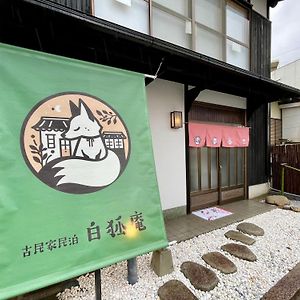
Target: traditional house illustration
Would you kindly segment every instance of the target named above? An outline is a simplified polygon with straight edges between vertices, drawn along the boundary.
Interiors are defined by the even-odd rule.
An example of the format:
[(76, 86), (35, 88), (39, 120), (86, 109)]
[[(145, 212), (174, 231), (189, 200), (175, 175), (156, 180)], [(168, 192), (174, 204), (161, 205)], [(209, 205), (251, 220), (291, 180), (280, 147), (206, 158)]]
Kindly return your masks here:
[(125, 159), (124, 140), (127, 137), (121, 132), (109, 132), (105, 131), (104, 133), (103, 131), (103, 137), (105, 144), (108, 149), (110, 149), (116, 153), (121, 160)]
[[(189, 213), (200, 208), (237, 200), (252, 198), (268, 192), (270, 176), (268, 134), (268, 117), (269, 103), (283, 99), (300, 97), (300, 90), (270, 79), (271, 49), (271, 23), (269, 19), (270, 8), (277, 6), (278, 0), (142, 0), (128, 1), (106, 0), (29, 0), (1, 1), (0, 8), (1, 23), (0, 32), (1, 42), (54, 54), (150, 75), (145, 77), (145, 85), (156, 170), (162, 207), (166, 215), (177, 215)], [(249, 145), (245, 147), (225, 147), (218, 142), (213, 148), (206, 143), (210, 134), (222, 136), (223, 126), (231, 126), (249, 128)], [(50, 120), (47, 124), (39, 124), (37, 128), (48, 146), (52, 146), (51, 139), (57, 142), (55, 155), (59, 155), (64, 142), (60, 137), (61, 131), (49, 131)], [(190, 125), (204, 124), (199, 127), (205, 129), (206, 144), (197, 138), (197, 148), (189, 145)], [(105, 134), (105, 143), (109, 148), (121, 149), (123, 137), (116, 133)], [(179, 112), (180, 124), (170, 127), (170, 112)], [(209, 125), (219, 125), (213, 133)], [(52, 134), (49, 145), (46, 134)], [(201, 131), (195, 133), (195, 137), (201, 137)], [(76, 32), (76, 40), (72, 33)]]
[(38, 123), (33, 126), (33, 130), (34, 129), (39, 132), (40, 136), (40, 141), (43, 146), (42, 156), (47, 155), (43, 162), (43, 166), (53, 160), (57, 158), (71, 155), (71, 142), (68, 140), (62, 137), (62, 135), (68, 128), (69, 122), (69, 118), (42, 117)]
[[(42, 117), (39, 122), (32, 127), (34, 129), (39, 132), (40, 136), (40, 141), (43, 146), (42, 155), (46, 157), (46, 158), (42, 160), (43, 166), (53, 160), (61, 157), (72, 156), (76, 145), (77, 140), (69, 140), (63, 137), (63, 135), (68, 129), (70, 120), (67, 118)], [(121, 132), (111, 132), (107, 131), (103, 133), (103, 137), (105, 144), (107, 148), (113, 150), (117, 154), (119, 158), (125, 158), (124, 144), (124, 140), (127, 137)]]

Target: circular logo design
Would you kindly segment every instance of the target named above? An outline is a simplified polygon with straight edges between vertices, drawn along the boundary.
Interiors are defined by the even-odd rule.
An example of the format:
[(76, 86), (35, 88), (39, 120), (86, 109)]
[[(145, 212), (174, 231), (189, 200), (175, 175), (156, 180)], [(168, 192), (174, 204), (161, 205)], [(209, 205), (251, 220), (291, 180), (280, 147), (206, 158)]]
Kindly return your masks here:
[(234, 144), (233, 143), (232, 139), (230, 138), (227, 139), (227, 144), (230, 145)]
[(21, 134), (21, 148), (25, 161), (35, 176), (52, 188), (63, 192), (75, 194), (83, 194), (97, 191), (111, 184), (119, 178), (127, 165), (130, 153), (130, 138), (126, 126), (118, 113), (111, 107), (103, 101), (93, 96), (81, 93), (70, 93), (72, 92), (53, 95), (41, 101), (33, 108), (24, 121)]
[(213, 145), (215, 145), (219, 142), (218, 141), (217, 137), (213, 137), (212, 142)]
[(201, 142), (201, 137), (200, 136), (196, 136), (194, 139), (194, 143), (197, 145), (199, 145)]

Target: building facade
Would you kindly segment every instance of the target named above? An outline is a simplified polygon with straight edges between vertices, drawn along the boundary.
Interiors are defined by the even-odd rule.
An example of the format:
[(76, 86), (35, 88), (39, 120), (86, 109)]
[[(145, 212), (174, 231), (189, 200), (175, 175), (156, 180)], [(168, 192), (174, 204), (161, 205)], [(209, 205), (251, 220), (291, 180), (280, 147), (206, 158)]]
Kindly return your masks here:
[[(124, 0), (64, 1), (24, 0), (1, 4), (1, 21), (3, 25), (0, 31), (1, 42), (152, 75), (145, 78), (150, 125), (152, 134), (153, 148), (162, 207), (166, 214), (183, 214), (199, 208), (260, 195), (268, 191), (269, 170), (268, 137), (268, 103), (276, 100), (300, 95), (299, 90), (270, 80), (270, 56), (271, 24), (268, 18), (270, 7), (275, 6), (278, 1), (262, 0), (147, 0)], [(248, 147), (223, 147), (221, 143), (218, 147), (189, 147), (189, 124), (202, 124), (246, 128), (250, 128), (249, 143)], [(180, 111), (183, 115), (183, 127), (176, 129), (170, 127), (170, 113), (174, 111)]]
[[(287, 99), (279, 103), (277, 102), (272, 103), (271, 117), (275, 126), (276, 123), (280, 124), (281, 136), (282, 139), (292, 142), (300, 143), (300, 122), (299, 118), (300, 110), (300, 98), (295, 98)], [(275, 69), (272, 73), (272, 78), (273, 80), (287, 84), (296, 88), (300, 88), (300, 59), (293, 62)], [(276, 128), (273, 130), (276, 131)]]

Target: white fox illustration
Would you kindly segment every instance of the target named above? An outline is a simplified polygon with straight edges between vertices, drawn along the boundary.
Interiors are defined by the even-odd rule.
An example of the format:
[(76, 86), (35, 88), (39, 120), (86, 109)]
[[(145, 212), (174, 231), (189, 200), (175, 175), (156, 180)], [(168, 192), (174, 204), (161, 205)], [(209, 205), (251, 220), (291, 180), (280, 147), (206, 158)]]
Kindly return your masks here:
[(70, 100), (70, 106), (72, 114), (68, 131), (64, 135), (65, 138), (71, 140), (77, 140), (75, 148), (73, 152), (73, 156), (78, 157), (84, 157), (89, 159), (100, 160), (106, 157), (107, 151), (100, 132), (102, 128), (97, 119), (95, 118), (90, 110), (80, 98), (79, 104), (79, 108), (72, 102)]
[(72, 102), (70, 100), (70, 106), (72, 114), (68, 130), (62, 136), (66, 139), (71, 140), (75, 147), (70, 158), (57, 163), (51, 168), (61, 168), (54, 177), (61, 177), (56, 185), (58, 186), (62, 184), (79, 184), (92, 187), (102, 187), (110, 184), (118, 178), (121, 168), (120, 161), (117, 155), (106, 147), (101, 134), (102, 127), (86, 104), (80, 98), (78, 107)]

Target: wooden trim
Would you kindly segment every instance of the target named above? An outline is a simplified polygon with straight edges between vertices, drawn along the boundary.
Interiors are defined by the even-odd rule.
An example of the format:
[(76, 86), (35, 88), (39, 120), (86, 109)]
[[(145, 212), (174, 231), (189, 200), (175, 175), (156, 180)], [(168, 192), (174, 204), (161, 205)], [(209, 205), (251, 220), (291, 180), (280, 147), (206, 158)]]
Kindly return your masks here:
[(205, 107), (217, 110), (221, 110), (237, 112), (242, 112), (246, 110), (246, 109), (239, 108), (235, 107), (226, 106), (210, 103), (199, 101), (195, 101), (193, 104), (193, 106), (196, 106)]
[(212, 174), (211, 169), (211, 148), (207, 148), (207, 165), (208, 171), (207, 169), (208, 173), (208, 186), (210, 190), (211, 188), (211, 178)]
[(221, 188), (221, 190), (222, 192), (227, 191), (238, 189), (243, 187), (245, 185), (242, 184), (234, 186), (226, 187)]
[(202, 185), (201, 170), (201, 148), (197, 148), (197, 156), (198, 172), (198, 189), (200, 190), (202, 189)]
[(218, 167), (217, 165), (218, 175), (218, 203), (219, 205), (222, 200), (221, 183), (222, 177), (221, 173), (222, 169), (221, 171), (220, 158), (220, 148), (218, 148), (217, 151), (217, 161)]
[(216, 192), (219, 190), (217, 188), (213, 189), (200, 191), (195, 191), (191, 192), (191, 195), (194, 196), (208, 194), (212, 192)]
[(148, 17), (149, 35), (152, 36), (153, 36), (153, 17), (152, 4), (152, 0), (149, 0), (148, 3)]
[(228, 176), (227, 180), (228, 178), (227, 183), (228, 187), (230, 187), (230, 174), (231, 176), (230, 172), (231, 174), (230, 170), (231, 172), (230, 167), (230, 151), (229, 149), (231, 148), (226, 148), (226, 154), (227, 170), (227, 178)]
[(238, 185), (238, 148), (234, 148), (235, 154), (235, 184)]
[[(185, 148), (186, 176), (186, 212), (188, 215), (191, 211), (191, 197), (190, 176), (190, 167), (189, 146), (189, 133), (188, 126), (184, 126), (185, 134)], [(187, 125), (189, 121), (189, 110), (190, 106), (188, 102), (188, 85), (184, 84), (184, 119), (186, 123)]]
[(90, 14), (94, 16), (95, 16), (95, 0), (90, 0)]
[(251, 11), (252, 5), (252, 4), (244, 0), (226, 0), (226, 3), (229, 3), (236, 7), (240, 8), (244, 8), (249, 13), (250, 9)]

